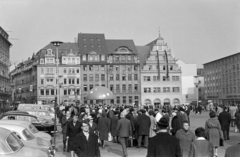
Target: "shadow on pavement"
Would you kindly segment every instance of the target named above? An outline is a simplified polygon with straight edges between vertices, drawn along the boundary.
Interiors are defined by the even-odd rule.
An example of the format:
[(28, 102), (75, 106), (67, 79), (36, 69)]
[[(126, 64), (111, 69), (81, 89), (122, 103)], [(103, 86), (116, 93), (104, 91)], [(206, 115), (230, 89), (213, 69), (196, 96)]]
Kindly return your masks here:
[(112, 148), (111, 147), (107, 149), (108, 152), (121, 156), (123, 155), (122, 151), (118, 149)]

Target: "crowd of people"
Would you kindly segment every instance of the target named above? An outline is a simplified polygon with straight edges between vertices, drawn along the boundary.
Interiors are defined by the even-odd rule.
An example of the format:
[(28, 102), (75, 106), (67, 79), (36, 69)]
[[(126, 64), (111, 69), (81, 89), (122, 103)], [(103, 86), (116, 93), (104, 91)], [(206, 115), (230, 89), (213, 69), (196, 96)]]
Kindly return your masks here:
[[(230, 125), (235, 128), (236, 133), (240, 128), (240, 108), (235, 105), (222, 107), (216, 106), (209, 111), (210, 118), (205, 122), (205, 127), (198, 127), (194, 132), (190, 130), (190, 120), (189, 115), (192, 110), (190, 106), (184, 105), (176, 106), (172, 108), (170, 105), (165, 105), (160, 109), (153, 109), (152, 107), (144, 106), (140, 108), (130, 106), (82, 105), (77, 106), (71, 105), (72, 106), (59, 107), (57, 111), (57, 115), (62, 127), (63, 139), (63, 150), (71, 153), (71, 157), (77, 156), (80, 157), (101, 157), (99, 146), (100, 146), (104, 149), (106, 145), (106, 141), (110, 141), (121, 144), (124, 157), (128, 156), (127, 147), (146, 148), (147, 150), (147, 157), (157, 157), (155, 156), (169, 157), (173, 156), (178, 157), (212, 157), (218, 155), (217, 148), (222, 145), (224, 140), (229, 140), (229, 135)], [(240, 147), (233, 146), (226, 149), (226, 157), (233, 157), (234, 155), (240, 156)]]

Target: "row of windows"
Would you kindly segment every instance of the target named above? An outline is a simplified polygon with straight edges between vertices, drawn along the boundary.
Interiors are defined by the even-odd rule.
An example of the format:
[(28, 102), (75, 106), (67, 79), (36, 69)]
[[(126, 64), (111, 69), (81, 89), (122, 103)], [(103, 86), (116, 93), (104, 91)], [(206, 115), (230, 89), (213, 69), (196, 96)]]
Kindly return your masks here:
[[(143, 76), (143, 80), (146, 82), (150, 82), (151, 80), (151, 76)], [(172, 76), (172, 81), (179, 81), (179, 76)], [(162, 76), (162, 81), (170, 81), (170, 77), (166, 78), (165, 76)], [(153, 81), (158, 81), (158, 79), (159, 81), (158, 76), (153, 76)]]
[[(56, 95), (57, 95), (57, 90), (55, 89), (40, 89), (40, 91), (39, 89), (40, 95), (44, 96), (42, 95), (53, 95), (51, 96)], [(77, 90), (73, 89), (64, 89), (63, 92), (64, 95), (72, 95), (76, 94), (79, 95), (80, 93), (80, 89), (75, 89)]]
[[(78, 78), (64, 78), (63, 80), (63, 84), (74, 84), (72, 85), (76, 84), (80, 84), (80, 79)], [(54, 80), (55, 80), (54, 78), (44, 78), (46, 79), (41, 79), (41, 82), (40, 80), (41, 85), (44, 85), (44, 81), (46, 84), (54, 84)], [(56, 80), (56, 84), (57, 84), (57, 80)]]
[[(137, 81), (138, 79), (138, 74), (127, 74), (129, 75), (123, 74), (115, 74), (115, 80), (118, 81), (128, 81), (126, 80), (130, 81), (134, 80)], [(95, 74), (95, 80), (94, 78), (94, 74), (83, 74), (83, 81), (99, 81), (100, 78), (98, 77), (101, 77), (101, 81), (105, 81), (105, 74)], [(114, 80), (114, 75), (112, 74), (109, 75), (109, 80), (112, 81)]]
[[(144, 89), (144, 93), (153, 93), (151, 92), (156, 93), (160, 93), (161, 91), (161, 87), (152, 87), (154, 88), (149, 87), (145, 87)], [(172, 91), (173, 93), (177, 93), (180, 92), (180, 87), (172, 87)], [(170, 87), (163, 87), (163, 93), (170, 93), (171, 91), (170, 92)]]
[[(121, 85), (121, 87), (121, 89), (119, 84), (114, 85), (112, 84), (111, 84), (110, 85), (110, 90), (113, 92), (119, 92), (117, 93), (122, 92), (137, 92), (138, 90), (138, 84), (133, 84), (135, 85), (130, 84), (126, 85), (126, 84)], [(90, 86), (86, 85), (83, 85), (83, 91), (86, 91), (84, 92), (91, 90), (94, 86), (93, 84), (88, 85)], [(95, 86), (100, 86), (97, 84), (96, 84)], [(103, 86), (105, 86), (105, 84), (100, 85)]]
[[(63, 68), (63, 73), (66, 73), (64, 74), (69, 73), (71, 74), (72, 72), (74, 74), (75, 73), (79, 74), (80, 72), (80, 68), (68, 67), (70, 68)], [(54, 72), (54, 68), (41, 68), (41, 74), (47, 73), (48, 74), (53, 74)]]
[(130, 72), (134, 70), (134, 71), (138, 71), (139, 68), (138, 65), (110, 65), (109, 68), (110, 71), (121, 71), (119, 70), (124, 71), (129, 71)]
[[(134, 103), (138, 104), (139, 100), (139, 97), (137, 96), (125, 96), (119, 97), (121, 96), (116, 96), (116, 99), (110, 100), (110, 103), (113, 104), (117, 103), (118, 104), (122, 103), (123, 104), (130, 103), (128, 104), (133, 103)], [(88, 101), (91, 103), (89, 104), (99, 103), (96, 101), (95, 103), (94, 100), (87, 100), (84, 98), (84, 103), (87, 104), (88, 102)]]

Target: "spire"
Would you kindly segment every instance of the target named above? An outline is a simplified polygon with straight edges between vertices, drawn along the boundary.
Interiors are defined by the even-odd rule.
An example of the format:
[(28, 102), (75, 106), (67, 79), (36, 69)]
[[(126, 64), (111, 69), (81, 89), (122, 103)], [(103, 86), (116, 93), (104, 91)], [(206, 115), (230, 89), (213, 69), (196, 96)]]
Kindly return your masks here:
[(159, 35), (158, 40), (163, 40), (162, 36), (161, 38), (160, 28), (159, 26)]

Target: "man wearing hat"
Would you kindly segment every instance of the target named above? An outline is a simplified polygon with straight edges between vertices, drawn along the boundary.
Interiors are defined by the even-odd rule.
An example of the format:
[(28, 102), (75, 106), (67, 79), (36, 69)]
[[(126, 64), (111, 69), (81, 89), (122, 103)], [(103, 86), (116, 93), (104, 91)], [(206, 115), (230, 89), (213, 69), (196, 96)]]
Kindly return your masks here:
[(164, 117), (162, 117), (157, 123), (159, 131), (158, 130), (157, 135), (150, 139), (147, 152), (147, 157), (158, 157), (156, 156), (168, 157), (172, 156), (176, 157), (180, 157), (182, 156), (180, 147), (178, 139), (176, 137), (172, 136), (169, 134), (167, 129), (169, 124), (167, 119)]

